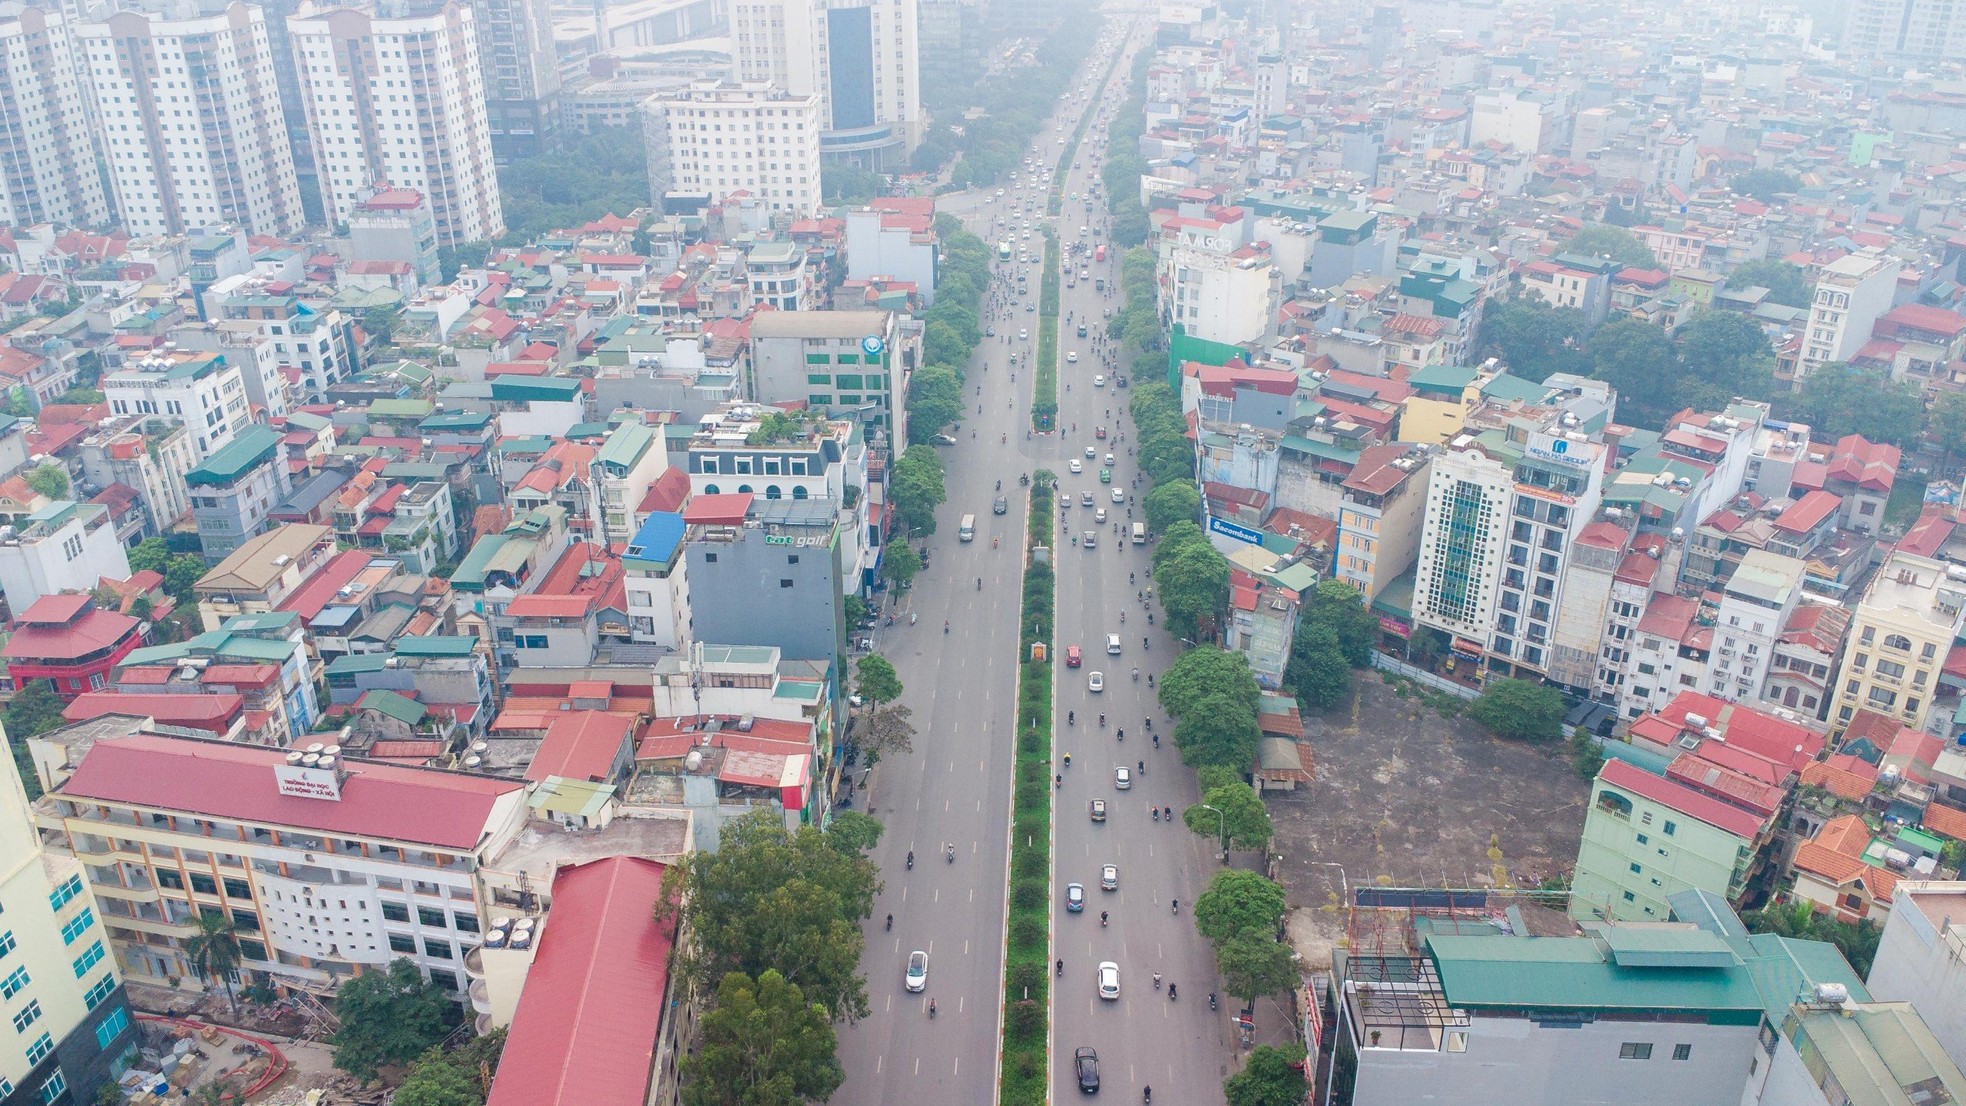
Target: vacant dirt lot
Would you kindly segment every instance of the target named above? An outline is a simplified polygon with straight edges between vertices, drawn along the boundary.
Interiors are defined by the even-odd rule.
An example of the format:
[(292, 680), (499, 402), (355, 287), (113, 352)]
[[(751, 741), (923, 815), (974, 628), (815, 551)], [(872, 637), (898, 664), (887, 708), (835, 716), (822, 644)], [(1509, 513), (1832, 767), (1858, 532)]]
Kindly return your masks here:
[(1481, 888), (1531, 885), (1548, 876), (1568, 873), (1576, 858), (1588, 786), (1571, 768), (1561, 745), (1546, 749), (1497, 740), (1472, 722), (1442, 718), (1369, 674), (1363, 674), (1349, 708), (1306, 721), (1317, 779), (1310, 787), (1266, 796), (1275, 825), (1280, 877), (1289, 895), (1291, 940), (1310, 966), (1328, 966), (1331, 947), (1345, 930), (1344, 888), (1370, 885)]

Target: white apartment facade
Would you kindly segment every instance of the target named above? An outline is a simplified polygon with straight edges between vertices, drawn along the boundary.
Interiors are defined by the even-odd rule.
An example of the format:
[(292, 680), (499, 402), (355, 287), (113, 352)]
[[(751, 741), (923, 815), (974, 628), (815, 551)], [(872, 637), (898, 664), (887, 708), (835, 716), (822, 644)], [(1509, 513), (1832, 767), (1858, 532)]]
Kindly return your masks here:
[(17, 1029), (12, 1037), (0, 1038), (0, 1101), (95, 1103), (97, 1089), (123, 1070), (137, 1046), (137, 1036), (114, 958), (109, 955), (102, 906), (91, 893), (77, 858), (44, 850), (14, 758), (0, 768), (0, 1011)]
[(1955, 1064), (1966, 1064), (1966, 881), (1900, 881), (1892, 891), (1892, 909), (1884, 926), (1867, 985), (1880, 1001), (1910, 1001)]
[(1705, 677), (1704, 692), (1717, 698), (1750, 703), (1759, 701), (1783, 630), (1803, 592), (1802, 582), (1807, 567), (1795, 558), (1760, 549), (1749, 551), (1725, 586), (1717, 610), (1714, 632), (1714, 650)]
[(201, 462), (228, 443), (252, 420), (252, 410), (241, 370), (219, 354), (164, 351), (133, 359), (122, 368), (104, 375), (99, 383), (114, 416), (154, 416), (185, 425), (190, 432), (195, 462)]
[(1249, 226), (1246, 215), (1241, 222), (1227, 223), (1207, 218), (1176, 218), (1164, 227), (1159, 250), (1158, 267), (1164, 308), (1172, 322), (1182, 325), (1190, 336), (1236, 345), (1258, 342), (1273, 332), (1280, 292), (1273, 258), (1266, 244), (1245, 244)]
[(265, 17), (260, 8), (235, 2), (219, 13), (170, 19), (140, 11), (117, 11), (74, 28), (98, 113), (97, 123), (123, 229), (134, 235), (171, 235), (210, 225), (237, 224), (259, 234), (287, 235), (304, 225), (299, 188), (281, 109)]
[(21, 227), (45, 222), (73, 226), (103, 226), (111, 220), (108, 199), (97, 170), (94, 141), (96, 130), (88, 108), (84, 83), (75, 70), (68, 19), (61, 11), (28, 6), (9, 15), (0, 14), (0, 105), (0, 147), (9, 153), (0, 159), (0, 224)]
[(98, 586), (102, 578), (127, 579), (131, 573), (126, 553), (106, 506), (60, 499), (45, 505), (0, 534), (0, 591), (13, 611), (23, 611), (42, 596), (68, 591), (88, 591)]
[(329, 222), (342, 222), (361, 207), (381, 182), (419, 192), (429, 200), (440, 246), (498, 238), (504, 231), (473, 9), (454, 3), (428, 14), (383, 19), (359, 8), (320, 9), (310, 4), (288, 21)]
[(668, 191), (703, 192), (717, 200), (739, 190), (758, 196), (769, 209), (806, 217), (819, 209), (821, 197), (820, 163), (821, 103), (817, 94), (794, 95), (769, 82), (735, 82), (700, 80), (668, 97), (652, 99), (643, 105), (651, 191), (657, 203)]
[(1416, 621), (1450, 635), (1456, 652), (1479, 658), (1494, 622), (1507, 524), (1514, 483), (1510, 460), (1492, 457), (1478, 448), (1451, 448), (1433, 461), (1416, 571), (1413, 611)]
[(823, 153), (881, 168), (905, 158), (919, 141), (921, 124), (919, 37), (916, 0), (749, 0), (730, 6), (730, 28), (737, 79), (746, 82), (768, 82), (796, 96), (816, 95), (819, 101)]
[(461, 1000), (464, 987), (463, 958), (485, 927), (491, 898), (478, 869), (516, 838), (526, 824), (526, 785), (518, 781), (375, 763), (354, 765), (264, 747), (140, 733), (90, 745), (50, 791), (59, 823), (99, 899), (118, 962), (128, 978), (159, 985), (203, 986), (184, 953), (201, 911), (219, 911), (233, 919), (244, 955), (240, 974), (322, 994), (344, 980), (404, 956)]
[(1796, 372), (1797, 387), (1808, 374), (1824, 364), (1847, 360), (1869, 341), (1876, 319), (1892, 308), (1901, 262), (1873, 248), (1850, 254), (1824, 266), (1815, 289)]

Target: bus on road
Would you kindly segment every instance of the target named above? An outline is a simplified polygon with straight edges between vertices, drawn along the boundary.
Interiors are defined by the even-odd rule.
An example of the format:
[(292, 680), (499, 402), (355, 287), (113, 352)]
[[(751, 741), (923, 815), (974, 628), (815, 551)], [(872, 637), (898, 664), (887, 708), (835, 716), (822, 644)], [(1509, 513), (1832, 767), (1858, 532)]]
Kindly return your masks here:
[(1012, 248), (1011, 243), (1007, 240), (1001, 240), (997, 249), (1000, 262), (1010, 262), (1012, 255)]

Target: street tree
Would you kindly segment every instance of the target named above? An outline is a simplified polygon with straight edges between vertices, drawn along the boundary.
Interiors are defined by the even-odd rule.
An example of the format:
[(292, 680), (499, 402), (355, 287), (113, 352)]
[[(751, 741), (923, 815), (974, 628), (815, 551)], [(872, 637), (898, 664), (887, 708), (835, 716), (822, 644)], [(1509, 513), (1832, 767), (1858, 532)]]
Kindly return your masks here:
[(964, 402), (960, 392), (961, 384), (955, 369), (944, 363), (931, 363), (912, 375), (908, 389), (908, 434), (911, 444), (927, 444), (945, 427), (962, 422), (964, 413)]
[(399, 956), (382, 971), (369, 971), (341, 983), (333, 1003), (339, 1026), (328, 1042), (335, 1048), (334, 1065), (362, 1082), (373, 1078), (380, 1066), (408, 1064), (442, 1041), (454, 1024), (458, 1008), (444, 988), (424, 979), (415, 962)]
[(1244, 932), (1230, 937), (1216, 944), (1218, 966), (1227, 992), (1250, 1003), (1260, 996), (1283, 992), (1297, 985), (1299, 977), (1295, 955), (1289, 947), (1270, 934)]
[(1217, 617), (1226, 608), (1230, 594), (1230, 567), (1225, 557), (1211, 546), (1189, 548), (1156, 569), (1154, 578), (1161, 604), (1167, 616), (1168, 629), (1178, 637), (1193, 638), (1204, 623)]
[[(1184, 823), (1195, 833), (1215, 838), (1219, 834), (1227, 836), (1217, 844), (1232, 850), (1250, 850), (1264, 847), (1273, 835), (1273, 826), (1267, 809), (1253, 788), (1239, 778), (1231, 784), (1204, 791), (1203, 802), (1184, 811)], [(1245, 768), (1248, 762), (1239, 762), (1236, 767)], [(1203, 809), (1203, 804), (1216, 810)], [(1214, 811), (1221, 811), (1219, 819)]]
[(909, 707), (894, 702), (867, 710), (863, 716), (859, 742), (872, 762), (892, 752), (907, 753), (912, 752), (912, 739), (916, 732), (911, 720), (912, 712)]
[(872, 653), (861, 658), (856, 665), (856, 692), (870, 708), (898, 700), (903, 693), (903, 686), (893, 665), (883, 655)]
[(1300, 1106), (1308, 1100), (1311, 1089), (1306, 1073), (1306, 1049), (1294, 1044), (1280, 1046), (1260, 1045), (1253, 1049), (1241, 1069), (1224, 1082), (1224, 1090), (1227, 1106)]
[(1190, 483), (1185, 481), (1154, 486), (1144, 498), (1144, 514), (1147, 525), (1154, 533), (1160, 533), (1175, 522), (1195, 520), (1199, 515), (1200, 505), (1199, 491)]
[(1817, 367), (1806, 377), (1794, 407), (1796, 417), (1808, 422), (1824, 441), (1855, 433), (1873, 442), (1905, 446), (1913, 444), (1922, 428), (1924, 409), (1918, 386), (1908, 381), (1895, 381), (1883, 370), (1861, 369), (1839, 361)]
[(242, 960), (242, 953), (235, 928), (229, 915), (214, 911), (200, 911), (196, 921), (197, 932), (186, 941), (185, 954), (192, 967), (204, 980), (222, 985), (230, 1007), (236, 1016), (237, 1002), (231, 978)]
[(1209, 764), (1245, 768), (1253, 762), (1259, 734), (1255, 712), (1230, 689), (1209, 694), (1201, 699), (1192, 713), (1180, 719), (1176, 726), (1173, 737), (1185, 763), (1191, 766)]
[(863, 857), (877, 846), (884, 833), (884, 825), (880, 820), (856, 811), (843, 811), (832, 816), (827, 822), (826, 833), (828, 842), (848, 856)]
[[(1621, 417), (1643, 426), (1660, 426), (1673, 412), (1673, 391), (1678, 377), (1676, 351), (1661, 327), (1633, 318), (1623, 318), (1604, 324), (1594, 332), (1587, 347), (1591, 376), (1612, 385), (1618, 391)], [(1631, 415), (1624, 414), (1627, 403), (1635, 409)]]
[(935, 510), (946, 498), (943, 467), (940, 458), (930, 446), (914, 445), (905, 450), (894, 464), (890, 484), (891, 500), (901, 521), (910, 532), (925, 534), (935, 531)]
[(1944, 392), (1939, 395), (1927, 412), (1926, 433), (1932, 444), (1945, 454), (1945, 467), (1949, 469), (1954, 455), (1966, 452), (1966, 393)]
[(1219, 943), (1239, 934), (1274, 935), (1287, 909), (1286, 895), (1282, 886), (1253, 871), (1227, 868), (1217, 872), (1195, 903), (1193, 912), (1197, 931), (1212, 941)]
[(1163, 710), (1177, 719), (1191, 716), (1204, 699), (1217, 694), (1229, 693), (1238, 699), (1252, 717), (1261, 698), (1245, 654), (1212, 646), (1201, 646), (1182, 653), (1168, 668), (1160, 680), (1158, 700)]
[(64, 499), (68, 497), (71, 485), (70, 479), (66, 468), (56, 462), (44, 462), (28, 472), (25, 477), (27, 485), (36, 492), (51, 499)]
[(391, 1099), (392, 1106), (484, 1106), (485, 1099), (474, 1073), (459, 1065), (450, 1063), (439, 1049), (431, 1049), (420, 1058)]
[(1156, 437), (1141, 444), (1136, 455), (1139, 466), (1154, 484), (1159, 485), (1187, 481), (1194, 476), (1194, 457), (1192, 444), (1182, 439)]
[(922, 561), (919, 553), (906, 540), (888, 543), (882, 554), (881, 573), (884, 580), (896, 590), (905, 590), (919, 574), (922, 568)]
[(1499, 736), (1518, 740), (1549, 741), (1560, 737), (1565, 708), (1561, 694), (1553, 687), (1536, 681), (1520, 679), (1498, 679), (1490, 682), (1468, 708), (1467, 716)]
[(1538, 383), (1556, 372), (1582, 373), (1586, 368), (1580, 345), (1590, 326), (1582, 312), (1573, 308), (1555, 308), (1538, 299), (1524, 297), (1500, 301), (1483, 314), (1478, 358), (1499, 357), (1512, 374)]
[(724, 827), (716, 853), (696, 852), (665, 873), (665, 893), (655, 910), (660, 919), (682, 918), (684, 939), (675, 952), (678, 972), (702, 990), (732, 971), (754, 976), (775, 968), (838, 1019), (857, 1020), (869, 1012), (864, 979), (857, 974), (864, 942), (861, 925), (870, 915), (879, 883), (876, 867), (866, 858), (844, 854), (813, 826), (788, 829), (767, 810), (733, 820)]
[(767, 968), (756, 980), (738, 971), (726, 974), (718, 987), (716, 1004), (701, 1020), (701, 1048), (683, 1060), (683, 1098), (687, 1106), (801, 1106), (810, 1100), (827, 1101), (845, 1079), (837, 1054), (837, 1035), (825, 1003), (809, 1001), (801, 989), (778, 972)]
[(1352, 688), (1353, 674), (1335, 632), (1329, 626), (1313, 625), (1302, 629), (1295, 635), (1283, 677), (1284, 686), (1307, 708), (1321, 712), (1330, 710), (1345, 701)]

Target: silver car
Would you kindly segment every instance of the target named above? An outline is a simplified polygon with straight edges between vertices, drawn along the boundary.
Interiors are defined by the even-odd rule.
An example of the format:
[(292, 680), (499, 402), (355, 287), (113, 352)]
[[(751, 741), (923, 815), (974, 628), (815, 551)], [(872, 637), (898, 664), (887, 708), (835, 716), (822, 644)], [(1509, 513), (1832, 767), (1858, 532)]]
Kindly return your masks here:
[(925, 951), (917, 950), (910, 953), (904, 979), (906, 991), (919, 993), (925, 989), (928, 970), (928, 955)]

